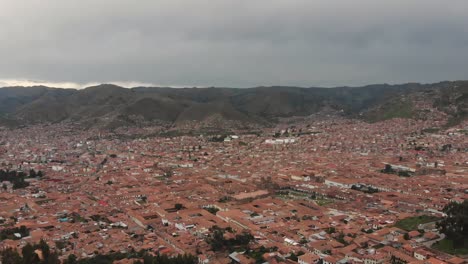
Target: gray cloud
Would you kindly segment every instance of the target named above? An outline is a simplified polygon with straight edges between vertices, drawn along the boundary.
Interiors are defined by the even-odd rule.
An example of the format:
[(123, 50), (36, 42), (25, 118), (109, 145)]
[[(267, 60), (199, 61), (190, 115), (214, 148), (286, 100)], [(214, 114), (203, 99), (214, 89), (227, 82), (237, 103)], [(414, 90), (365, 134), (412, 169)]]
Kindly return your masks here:
[(468, 78), (468, 4), (467, 0), (400, 0), (386, 1), (364, 0), (215, 0), (180, 1), (176, 0), (79, 0), (19, 0), (2, 2), (0, 12), (0, 79), (15, 80), (43, 80), (62, 83), (127, 82), (152, 83), (162, 85), (185, 85), (246, 87), (260, 85), (289, 85), (312, 86), (356, 85), (382, 82), (397, 83), (414, 81), (429, 82)]

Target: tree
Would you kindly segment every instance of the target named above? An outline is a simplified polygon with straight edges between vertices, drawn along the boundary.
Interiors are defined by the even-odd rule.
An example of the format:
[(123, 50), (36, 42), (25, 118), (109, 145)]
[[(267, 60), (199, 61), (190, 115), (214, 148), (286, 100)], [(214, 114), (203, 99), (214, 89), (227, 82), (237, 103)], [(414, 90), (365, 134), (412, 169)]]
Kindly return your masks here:
[(391, 260), (390, 258), (390, 263), (393, 264), (405, 264), (406, 262), (402, 260), (401, 260), (396, 257), (392, 255)]
[(143, 263), (141, 264), (153, 264), (153, 257), (149, 255), (145, 255), (143, 258)]
[(15, 250), (11, 248), (7, 248), (7, 249), (1, 251), (0, 254), (0, 258), (2, 262), (2, 263), (9, 264), (22, 264), (22, 259), (18, 252)]
[(211, 213), (211, 214), (216, 215), (216, 214), (219, 210), (218, 208), (214, 207), (208, 207), (204, 209), (206, 210)]
[[(100, 254), (96, 254), (94, 257), (81, 259), (74, 263), (87, 264), (106, 264), (113, 263), (116, 261), (127, 259), (127, 260), (136, 259), (133, 263), (146, 264), (196, 264), (198, 259), (194, 256), (185, 254), (172, 257), (169, 257), (165, 255), (159, 255), (159, 254), (155, 256), (148, 254), (144, 251), (132, 251), (127, 253), (115, 252), (109, 253), (105, 255)], [(67, 259), (63, 264), (69, 264)]]
[(248, 232), (243, 232), (230, 239), (225, 239), (224, 236), (226, 229), (223, 229), (217, 226), (214, 226), (209, 230), (213, 233), (209, 236), (206, 241), (211, 247), (213, 251), (222, 251), (227, 250), (231, 252), (236, 248), (240, 248), (244, 249), (248, 248), (249, 243), (255, 238)]
[[(56, 251), (51, 252), (47, 243), (43, 240), (38, 244), (32, 245), (28, 243), (21, 249), (22, 257), (16, 249), (8, 248), (0, 251), (0, 263), (11, 264), (60, 264), (59, 255)], [(39, 257), (35, 252), (35, 250), (42, 250), (43, 260), (40, 260)]]
[(241, 245), (247, 245), (255, 238), (248, 232), (243, 232), (242, 234), (236, 235), (235, 243)]
[(212, 233), (207, 242), (209, 243), (213, 251), (219, 251), (223, 249), (225, 244), (224, 234), (224, 230), (216, 226), (213, 226), (211, 232), (212, 230)]
[(183, 205), (179, 203), (176, 203), (174, 207), (176, 210), (181, 210), (183, 207)]
[(21, 236), (28, 236), (29, 234), (29, 230), (25, 227), (27, 226), (21, 225), (19, 229), (19, 233), (23, 235)]
[(345, 245), (348, 245), (348, 241), (347, 243), (345, 239), (345, 234), (342, 232), (340, 232), (337, 238), (337, 241)]
[(386, 173), (390, 173), (388, 174), (394, 173), (395, 173), (395, 172), (390, 164), (386, 164), (385, 167), (381, 172)]
[(449, 204), (444, 207), (443, 212), (447, 215), (444, 219), (437, 224), (439, 230), (447, 236), (447, 238), (453, 241), (453, 245), (458, 248), (467, 247), (468, 249), (468, 200), (464, 200), (464, 203), (457, 203), (453, 202)]
[(292, 259), (290, 260), (297, 262), (298, 261), (298, 257), (293, 251), (288, 258), (288, 259)]
[(55, 241), (56, 248), (60, 250), (64, 249), (67, 245), (67, 243), (66, 242), (62, 240), (57, 240), (59, 241)]
[(4, 182), (2, 186), (2, 187), (5, 192), (8, 188), (6, 184)]
[(77, 258), (74, 254), (70, 254), (64, 262), (64, 264), (76, 264), (77, 262)]
[(26, 264), (35, 264), (40, 262), (40, 260), (38, 256), (34, 251), (34, 247), (31, 244), (27, 243), (22, 249), (23, 263)]
[(330, 227), (325, 231), (329, 234), (332, 234), (336, 232), (336, 231), (335, 227)]
[(31, 178), (35, 178), (37, 175), (34, 169), (31, 169), (29, 173), (29, 177)]
[(48, 258), (43, 261), (47, 264), (59, 264), (61, 263), (59, 259), (58, 253), (55, 251), (49, 254)]
[(47, 243), (42, 239), (41, 239), (37, 247), (42, 251), (43, 258), (46, 259), (49, 257), (50, 253), (50, 249)]

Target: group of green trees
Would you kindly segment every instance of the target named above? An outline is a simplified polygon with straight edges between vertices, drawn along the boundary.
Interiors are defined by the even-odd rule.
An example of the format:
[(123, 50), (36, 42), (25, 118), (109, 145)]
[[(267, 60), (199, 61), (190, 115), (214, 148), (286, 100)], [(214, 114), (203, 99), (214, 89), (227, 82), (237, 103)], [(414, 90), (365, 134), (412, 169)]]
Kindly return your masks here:
[(206, 210), (211, 213), (211, 214), (216, 215), (216, 214), (219, 210), (218, 208), (214, 207), (206, 207), (205, 210)]
[(224, 196), (220, 198), (219, 197), (218, 202), (223, 203), (225, 203), (231, 200), (232, 199), (228, 196)]
[(226, 239), (224, 236), (226, 229), (223, 229), (217, 226), (213, 226), (211, 229), (211, 234), (207, 237), (206, 241), (211, 247), (212, 251), (232, 251), (237, 248), (247, 249), (249, 244), (254, 238), (250, 233), (246, 232), (242, 232), (241, 234), (237, 234), (234, 238)]
[[(16, 189), (24, 188), (30, 185), (29, 184), (29, 183), (24, 180), (27, 178), (40, 178), (44, 176), (42, 171), (40, 171), (36, 172), (35, 170), (31, 169), (28, 174), (24, 172), (21, 171), (19, 172), (15, 170), (11, 171), (7, 170), (0, 170), (0, 182), (8, 181), (12, 183), (13, 183), (13, 188)], [(3, 185), (4, 190), (6, 186), (7, 185)]]
[(453, 202), (447, 205), (443, 210), (446, 215), (446, 217), (437, 224), (440, 231), (446, 235), (447, 239), (452, 240), (454, 248), (468, 248), (468, 200), (464, 200), (464, 202), (460, 203)]
[(388, 174), (397, 174), (398, 176), (405, 177), (410, 177), (414, 174), (412, 172), (408, 171), (397, 171), (393, 169), (391, 165), (387, 164), (386, 164), (384, 169), (380, 170), (380, 172)]
[(255, 249), (250, 249), (245, 252), (245, 256), (246, 255), (255, 260), (255, 263), (258, 264), (265, 263), (265, 258), (264, 260), (263, 256), (265, 253), (274, 252), (278, 250), (278, 248), (277, 247), (267, 248), (263, 246), (260, 247)]
[[(28, 229), (23, 225), (19, 227), (2, 229), (0, 232), (0, 241), (7, 239), (17, 240), (23, 237), (29, 236), (29, 229)], [(17, 233), (21, 235), (21, 237), (17, 237), (16, 238), (15, 233)]]
[[(197, 259), (195, 256), (187, 254), (171, 257), (164, 255), (150, 255), (145, 250), (137, 251), (133, 250), (127, 253), (116, 252), (105, 254), (98, 254), (94, 257), (79, 259), (73, 254), (70, 254), (63, 262), (63, 264), (111, 264), (115, 261), (126, 259), (134, 259), (136, 264), (197, 264)], [(0, 251), (0, 263), (7, 264), (60, 264), (59, 256), (57, 252), (51, 251), (47, 243), (43, 239), (37, 244), (26, 244), (22, 249), (20, 254), (16, 249), (8, 248)], [(41, 250), (40, 257), (36, 252), (36, 250)]]
[(371, 186), (367, 186), (359, 185), (361, 186), (356, 185), (352, 185), (351, 189), (364, 192), (364, 193), (368, 193), (370, 194), (379, 192), (379, 190), (378, 189)]
[(149, 255), (145, 250), (137, 251), (133, 250), (127, 253), (116, 252), (105, 254), (98, 254), (93, 257), (80, 259), (78, 260), (74, 255), (70, 255), (64, 262), (64, 264), (111, 264), (117, 261), (125, 259), (132, 259), (136, 260), (132, 263), (139, 264), (195, 264), (198, 262), (196, 257), (192, 255), (188, 254), (180, 255), (174, 257), (170, 257), (166, 255)]
[[(51, 251), (47, 243), (43, 239), (37, 244), (27, 244), (23, 247), (21, 251), (21, 256), (16, 249), (8, 248), (0, 251), (0, 257), (1, 263), (8, 264), (61, 264), (57, 252)], [(34, 251), (40, 250), (42, 258)]]
[(218, 136), (214, 136), (209, 139), (210, 142), (224, 142), (224, 139), (228, 136), (226, 135), (216, 135)]
[(181, 255), (174, 257), (169, 257), (165, 255), (158, 255), (154, 256), (148, 255), (143, 256), (143, 260), (139, 260), (133, 263), (138, 264), (194, 264), (198, 263), (198, 259), (195, 256), (186, 254), (185, 255)]

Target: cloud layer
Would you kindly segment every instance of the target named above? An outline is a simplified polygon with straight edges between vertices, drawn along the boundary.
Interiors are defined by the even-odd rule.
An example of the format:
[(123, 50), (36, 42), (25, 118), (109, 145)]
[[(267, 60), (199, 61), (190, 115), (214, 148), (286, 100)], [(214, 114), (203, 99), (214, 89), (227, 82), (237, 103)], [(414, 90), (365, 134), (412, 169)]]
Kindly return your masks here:
[[(0, 87), (8, 87), (23, 86), (27, 87), (36, 86), (44, 86), (56, 88), (61, 88), (82, 89), (87, 87), (96, 86), (102, 84), (112, 84), (127, 88), (142, 87), (164, 87), (164, 85), (157, 84), (153, 83), (149, 83), (130, 81), (111, 81), (91, 82), (87, 83), (71, 82), (60, 82), (37, 80), (15, 79), (0, 79)], [(190, 87), (190, 86), (171, 85), (172, 88), (177, 88)]]
[(389, 82), (396, 83), (416, 81), (427, 82), (468, 78), (468, 0), (398, 0), (386, 1), (364, 0), (255, 0), (200, 0), (196, 1), (162, 0), (82, 0), (78, 1), (48, 0), (14, 1), (3, 1), (0, 11), (0, 80), (45, 80), (49, 82), (76, 85), (113, 81), (168, 85), (247, 87), (261, 85), (331, 86)]

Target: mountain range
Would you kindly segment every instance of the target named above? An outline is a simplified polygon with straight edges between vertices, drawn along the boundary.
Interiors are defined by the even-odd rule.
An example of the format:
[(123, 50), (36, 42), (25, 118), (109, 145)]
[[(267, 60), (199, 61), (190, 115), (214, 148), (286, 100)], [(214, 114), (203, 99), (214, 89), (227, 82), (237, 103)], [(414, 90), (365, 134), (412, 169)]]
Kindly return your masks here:
[(455, 125), (468, 117), (468, 81), (455, 81), (430, 84), (409, 83), (397, 85), (379, 84), (360, 87), (310, 88), (276, 86), (270, 87), (240, 88), (178, 88), (146, 87), (124, 88), (109, 83), (78, 90), (72, 89), (52, 88), (43, 86), (25, 87), (8, 87), (0, 88), (0, 125), (12, 127), (40, 123), (52, 123), (71, 122), (81, 124), (87, 127), (100, 126), (109, 128), (139, 124), (162, 123), (176, 125), (188, 122), (206, 122), (213, 119), (238, 122), (243, 124), (272, 125), (282, 118), (306, 116), (325, 110), (331, 110), (351, 118), (358, 118), (371, 122), (375, 122), (395, 117), (410, 118), (421, 118), (428, 109), (422, 109), (420, 105), (423, 101), (425, 106), (446, 113), (449, 117), (447, 125)]

